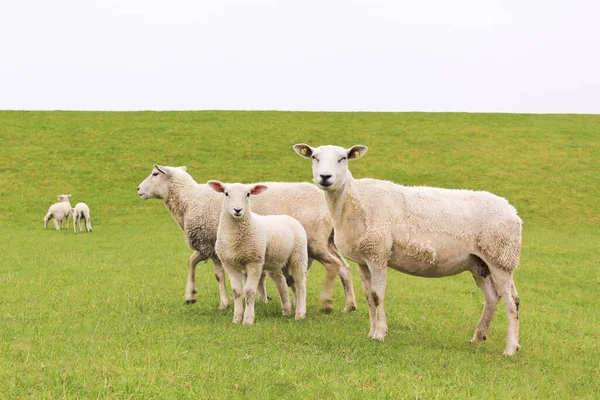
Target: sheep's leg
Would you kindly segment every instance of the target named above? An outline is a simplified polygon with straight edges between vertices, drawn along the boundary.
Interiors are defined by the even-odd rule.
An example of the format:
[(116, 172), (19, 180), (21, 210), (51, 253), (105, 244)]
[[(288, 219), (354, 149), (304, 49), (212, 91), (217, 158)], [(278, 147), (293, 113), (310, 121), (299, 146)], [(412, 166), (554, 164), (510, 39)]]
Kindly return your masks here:
[(260, 301), (264, 303), (268, 303), (270, 299), (267, 295), (266, 290), (266, 274), (263, 272), (261, 275), (258, 285), (258, 294)]
[[(213, 264), (214, 274), (216, 279), (218, 283), (220, 300), (220, 309), (226, 309), (229, 305), (229, 303), (225, 279), (225, 271), (221, 262), (217, 257), (212, 258)], [(188, 275), (188, 284), (190, 280), (189, 276), (195, 277), (195, 265)], [(195, 279), (194, 279), (192, 291), (195, 293)]]
[(368, 268), (371, 274), (371, 292), (372, 298), (375, 308), (375, 325), (373, 334), (371, 338), (378, 341), (383, 341), (387, 333), (387, 322), (384, 307), (384, 300), (386, 288), (387, 273), (387, 269), (385, 265), (381, 265), (373, 262), (368, 262)]
[(515, 354), (519, 350), (518, 335), (518, 306), (520, 302), (513, 279), (513, 274), (500, 268), (490, 268), (491, 273), (495, 283), (496, 289), (504, 301), (507, 314), (508, 326), (507, 333), (506, 346), (504, 352), (504, 356), (510, 356)]
[(86, 231), (88, 232), (92, 232), (91, 219), (92, 218), (88, 217), (85, 222), (86, 227)]
[[(76, 235), (77, 231), (77, 217), (74, 216), (73, 219), (74, 219), (73, 222), (73, 226), (74, 232)], [(80, 229), (79, 229), (80, 231), (82, 230)]]
[[(68, 213), (64, 219), (63, 218), (63, 223), (65, 220), (66, 218), (66, 229), (70, 228), (69, 227), (69, 214)], [(64, 229), (64, 224), (63, 227)]]
[(359, 264), (358, 266), (361, 278), (364, 294), (369, 306), (370, 329), (369, 336), (371, 338), (373, 337), (375, 330), (376, 310), (372, 296), (371, 283), (371, 274), (367, 265), (363, 265)]
[(495, 287), (491, 276), (484, 277), (477, 271), (473, 273), (473, 277), (477, 286), (483, 291), (485, 302), (482, 314), (472, 339), (471, 338), (471, 343), (477, 343), (486, 340), (486, 336), (495, 313), (500, 297)]
[(57, 220), (56, 219), (56, 218), (53, 219), (53, 223), (54, 225), (56, 230), (60, 231), (60, 226)]
[(269, 276), (275, 284), (278, 291), (280, 297), (280, 301), (282, 309), (282, 315), (285, 317), (289, 317), (292, 311), (291, 306), (289, 295), (288, 287), (286, 283), (286, 279), (281, 271), (269, 271)]
[(201, 261), (205, 260), (206, 258), (204, 255), (196, 251), (190, 257), (188, 261), (188, 274), (185, 292), (185, 304), (192, 304), (196, 302), (196, 295), (195, 273), (197, 264)]
[(243, 295), (243, 276), (242, 272), (234, 268), (230, 268), (225, 265), (223, 265), (226, 271), (229, 276), (232, 289), (233, 298), (234, 306), (234, 310), (233, 323), (236, 324), (240, 323), (242, 321), (244, 314), (244, 307), (242, 295)]
[(303, 265), (297, 262), (292, 265), (291, 273), (294, 280), (294, 284), (295, 292), (294, 290), (295, 306), (295, 319), (303, 319), (306, 314), (306, 272)]
[(243, 324), (248, 325), (253, 325), (255, 319), (254, 304), (259, 282), (262, 272), (262, 265), (258, 264), (249, 264), (246, 269), (247, 273), (246, 281), (244, 285), (245, 308), (244, 315)]
[[(327, 279), (326, 284), (321, 294), (321, 302), (327, 299), (327, 294), (329, 297), (330, 303), (332, 294), (335, 276), (339, 275), (344, 290), (345, 302), (344, 312), (350, 312), (356, 310), (356, 301), (352, 281), (352, 276), (349, 265), (339, 253), (332, 241), (329, 246), (327, 255), (321, 260), (318, 260), (324, 265), (327, 270)], [(334, 275), (330, 278), (330, 273)]]

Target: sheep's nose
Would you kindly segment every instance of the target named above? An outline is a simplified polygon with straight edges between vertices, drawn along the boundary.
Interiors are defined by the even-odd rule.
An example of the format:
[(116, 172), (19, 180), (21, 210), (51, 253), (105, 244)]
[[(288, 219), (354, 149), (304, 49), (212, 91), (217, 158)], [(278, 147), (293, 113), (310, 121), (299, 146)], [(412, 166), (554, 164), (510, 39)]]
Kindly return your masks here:
[(242, 210), (241, 208), (234, 208), (234, 211), (239, 214)]
[(327, 181), (330, 177), (331, 178), (332, 175), (328, 174), (321, 174), (320, 176), (323, 182)]

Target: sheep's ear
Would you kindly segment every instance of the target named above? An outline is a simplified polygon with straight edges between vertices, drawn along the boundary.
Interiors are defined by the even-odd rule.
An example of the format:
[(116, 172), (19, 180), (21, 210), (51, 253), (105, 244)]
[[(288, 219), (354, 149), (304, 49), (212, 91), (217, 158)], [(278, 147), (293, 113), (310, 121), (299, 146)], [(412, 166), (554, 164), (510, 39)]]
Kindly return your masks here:
[(352, 159), (357, 159), (361, 157), (367, 152), (368, 148), (367, 146), (360, 145), (356, 145), (347, 150), (347, 157), (349, 160)]
[(306, 144), (296, 144), (292, 147), (296, 153), (302, 157), (311, 159), (313, 152), (314, 149), (310, 146)]
[(222, 193), (225, 191), (224, 186), (220, 181), (212, 180), (211, 180), (206, 183), (211, 187), (211, 188), (217, 192)]
[(163, 167), (161, 167), (156, 164), (154, 164), (155, 169), (156, 169), (161, 173), (165, 175), (167, 175), (167, 173)]
[(257, 195), (265, 191), (268, 187), (265, 185), (259, 184), (255, 184), (257, 185), (252, 186), (250, 193), (253, 195)]
[(181, 166), (177, 167), (177, 168), (185, 172), (186, 170), (187, 172), (187, 167), (185, 166)]
[(67, 194), (66, 197), (71, 197), (71, 194)]

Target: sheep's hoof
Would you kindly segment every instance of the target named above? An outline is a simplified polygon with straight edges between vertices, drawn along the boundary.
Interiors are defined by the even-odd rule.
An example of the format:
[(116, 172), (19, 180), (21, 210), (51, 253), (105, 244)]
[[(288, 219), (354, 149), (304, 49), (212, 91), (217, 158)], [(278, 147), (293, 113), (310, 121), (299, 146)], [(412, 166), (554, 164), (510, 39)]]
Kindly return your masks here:
[(192, 292), (193, 294), (197, 294), (197, 290), (194, 289)]
[(372, 335), (370, 336), (372, 340), (379, 341), (379, 342), (383, 342), (385, 338), (385, 334), (380, 332), (376, 332)]
[(193, 304), (197, 302), (197, 300), (195, 299), (189, 299), (191, 300), (187, 300), (186, 299), (185, 304)]
[(323, 305), (322, 310), (321, 308), (322, 313), (327, 314), (331, 314), (333, 311), (333, 307), (332, 309), (331, 305)]
[(228, 308), (229, 306), (229, 304), (227, 303), (222, 303), (218, 306), (220, 307), (218, 308), (223, 310)]
[(344, 311), (344, 312), (348, 313), (356, 310), (356, 305), (352, 304), (350, 305), (345, 306)]
[(518, 345), (513, 348), (506, 348), (503, 354), (505, 356), (512, 356), (517, 353), (516, 352), (520, 350), (520, 346)]
[(285, 317), (290, 317), (292, 314), (292, 310), (290, 309), (282, 309), (282, 316)]
[(254, 321), (252, 320), (244, 320), (243, 323), (243, 325), (247, 325), (252, 326), (254, 325)]
[(487, 337), (484, 335), (478, 336), (480, 335), (475, 335), (470, 341), (470, 343), (475, 344), (479, 343), (483, 341), (486, 341)]
[(239, 324), (242, 320), (242, 318), (238, 318), (234, 317), (232, 322), (234, 323), (232, 324)]
[(305, 314), (301, 313), (303, 314), (296, 314), (295, 317), (296, 320), (300, 320), (305, 318)]

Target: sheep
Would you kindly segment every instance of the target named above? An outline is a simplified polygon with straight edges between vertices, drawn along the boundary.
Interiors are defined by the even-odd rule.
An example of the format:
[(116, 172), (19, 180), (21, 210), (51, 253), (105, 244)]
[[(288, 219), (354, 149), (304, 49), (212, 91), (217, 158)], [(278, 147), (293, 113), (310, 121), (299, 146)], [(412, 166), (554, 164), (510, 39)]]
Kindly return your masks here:
[[(220, 308), (226, 308), (229, 304), (225, 282), (224, 270), (215, 250), (215, 246), (221, 206), (220, 196), (205, 184), (198, 184), (186, 171), (185, 167), (154, 166), (153, 172), (138, 186), (138, 195), (143, 199), (163, 199), (167, 208), (184, 233), (186, 243), (194, 252), (190, 257), (188, 263), (188, 276), (185, 293), (185, 299), (188, 304), (196, 302), (195, 268), (198, 263), (210, 258), (213, 262), (215, 276), (218, 282), (220, 297)], [(320, 295), (320, 300), (323, 311), (328, 312), (332, 310), (332, 295), (335, 278), (339, 274), (345, 294), (345, 313), (357, 309), (349, 266), (339, 253), (333, 242), (333, 226), (323, 195), (320, 190), (310, 183), (298, 183), (268, 182), (269, 191), (253, 200), (253, 211), (261, 215), (274, 214), (286, 214), (298, 220), (303, 226), (307, 234), (308, 242), (309, 268), (314, 259), (323, 264), (327, 271), (326, 280)], [(263, 285), (259, 285), (259, 294), (263, 301), (266, 297)]]
[[(306, 231), (298, 221), (288, 215), (259, 215), (252, 212), (250, 197), (264, 192), (268, 187), (261, 184), (246, 185), (237, 183), (225, 185), (218, 181), (211, 180), (206, 183), (215, 191), (224, 194), (223, 198), (215, 248), (217, 254), (230, 278), (234, 301), (234, 311), (233, 324), (239, 323), (243, 319), (243, 324), (253, 325), (255, 317), (254, 312), (254, 298), (263, 269), (275, 283), (279, 292), (283, 316), (288, 316), (292, 313), (286, 281), (291, 282), (296, 302), (295, 319), (305, 318), (306, 308), (306, 276), (308, 260)], [(242, 292), (246, 303), (245, 311), (242, 302)], [(247, 280), (242, 284), (244, 275)]]
[(484, 191), (456, 190), (427, 187), (405, 187), (389, 181), (370, 179), (354, 179), (348, 168), (348, 161), (362, 157), (367, 151), (367, 146), (357, 145), (347, 149), (331, 145), (314, 148), (305, 144), (297, 144), (292, 147), (302, 157), (312, 159), (313, 179), (317, 186), (324, 191), (336, 233), (335, 243), (343, 255), (358, 264), (364, 292), (369, 304), (370, 324), (370, 338), (383, 342), (388, 330), (384, 308), (387, 270), (386, 266), (411, 275), (426, 277), (440, 277), (453, 275), (470, 270), (478, 287), (482, 290), (485, 300), (484, 309), (471, 342), (484, 341), (500, 298), (504, 299), (508, 320), (507, 340), (504, 355), (513, 355), (519, 349), (518, 336), (518, 310), (520, 300), (512, 277), (520, 260), (522, 223), (515, 208), (505, 199)]
[(71, 206), (69, 200), (70, 194), (63, 194), (57, 196), (58, 202), (50, 206), (46, 215), (43, 220), (44, 222), (44, 229), (47, 229), (47, 224), (49, 220), (53, 218), (53, 222), (56, 230), (60, 230), (61, 228), (58, 222), (64, 227), (64, 221), (66, 218), (66, 226), (68, 230), (68, 223), (69, 217), (71, 213)]
[(82, 219), (85, 219), (86, 232), (92, 232), (91, 220), (89, 207), (85, 203), (81, 202), (76, 204), (75, 208), (71, 208), (71, 212), (73, 216), (74, 233), (77, 233), (77, 227), (81, 233), (82, 229)]

